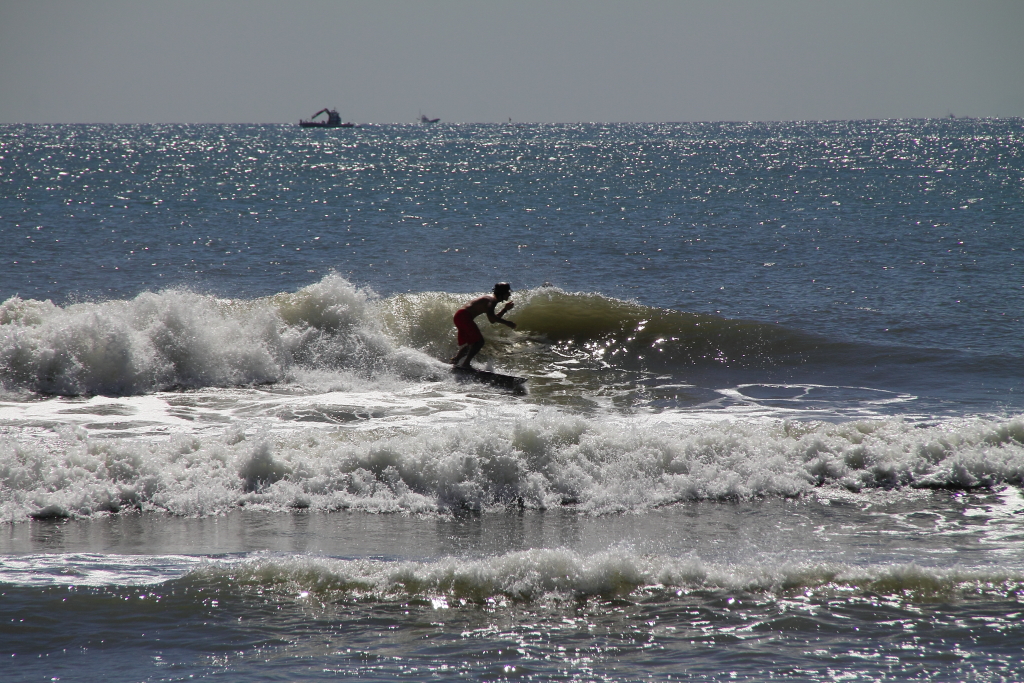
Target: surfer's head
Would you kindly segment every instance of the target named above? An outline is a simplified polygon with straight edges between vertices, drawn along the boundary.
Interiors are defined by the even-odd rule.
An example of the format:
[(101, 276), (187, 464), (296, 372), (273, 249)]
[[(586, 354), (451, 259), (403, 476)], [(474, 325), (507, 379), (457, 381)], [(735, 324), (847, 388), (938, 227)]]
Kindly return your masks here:
[(495, 283), (494, 290), (494, 295), (498, 301), (501, 301), (509, 298), (512, 290), (510, 284), (506, 282)]

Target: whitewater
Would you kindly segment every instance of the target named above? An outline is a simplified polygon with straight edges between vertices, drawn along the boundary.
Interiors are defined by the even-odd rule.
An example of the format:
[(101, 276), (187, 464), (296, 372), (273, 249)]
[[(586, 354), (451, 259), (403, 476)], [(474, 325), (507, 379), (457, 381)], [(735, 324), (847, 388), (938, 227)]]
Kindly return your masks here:
[[(1019, 119), (800, 123), (373, 126), (324, 132), (277, 126), (0, 126), (0, 231), (6, 245), (0, 290), (0, 649), (9, 680), (371, 679), (418, 673), (446, 680), (766, 680), (1011, 680), (1019, 678), (1024, 565), (1024, 323), (1019, 228), (1024, 163)], [(524, 394), (457, 380), (446, 361), (455, 352), (454, 310), (501, 280), (512, 281), (516, 330), (485, 324), (479, 367), (529, 378)]]

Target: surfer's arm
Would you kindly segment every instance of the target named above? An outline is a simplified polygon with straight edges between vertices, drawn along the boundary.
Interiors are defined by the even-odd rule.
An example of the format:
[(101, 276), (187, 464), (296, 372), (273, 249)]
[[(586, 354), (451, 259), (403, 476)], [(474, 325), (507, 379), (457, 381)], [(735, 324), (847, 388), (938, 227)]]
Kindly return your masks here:
[(500, 312), (495, 313), (494, 309), (498, 301), (494, 301), (486, 311), (489, 322), (494, 323), (500, 323), (504, 324), (512, 329), (516, 329), (516, 323), (509, 321), (503, 319), (504, 314), (514, 306), (513, 302), (507, 302)]

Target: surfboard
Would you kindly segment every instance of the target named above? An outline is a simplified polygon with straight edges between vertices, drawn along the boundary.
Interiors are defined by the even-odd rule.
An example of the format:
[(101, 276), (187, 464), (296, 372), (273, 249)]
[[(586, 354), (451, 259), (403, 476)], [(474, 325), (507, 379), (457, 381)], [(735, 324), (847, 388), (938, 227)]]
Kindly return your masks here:
[(487, 384), (514, 391), (525, 391), (525, 384), (528, 378), (508, 375), (456, 366), (452, 370), (457, 379), (464, 381), (474, 381)]

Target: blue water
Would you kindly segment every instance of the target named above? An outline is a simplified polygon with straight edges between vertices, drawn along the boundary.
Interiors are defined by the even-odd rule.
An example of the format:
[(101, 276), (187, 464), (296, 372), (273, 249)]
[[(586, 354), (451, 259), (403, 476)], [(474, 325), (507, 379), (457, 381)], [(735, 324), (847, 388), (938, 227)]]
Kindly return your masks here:
[[(787, 123), (364, 126), (337, 130), (235, 125), (0, 125), (0, 483), (0, 650), (14, 679), (114, 680), (391, 678), (403, 673), (489, 680), (929, 679), (1008, 680), (1020, 678), (1024, 454), (1023, 121), (958, 119)], [(529, 377), (525, 396), (453, 380), (443, 361), (455, 351), (452, 311), (499, 280), (512, 282), (516, 331), (487, 326), (479, 365)]]

